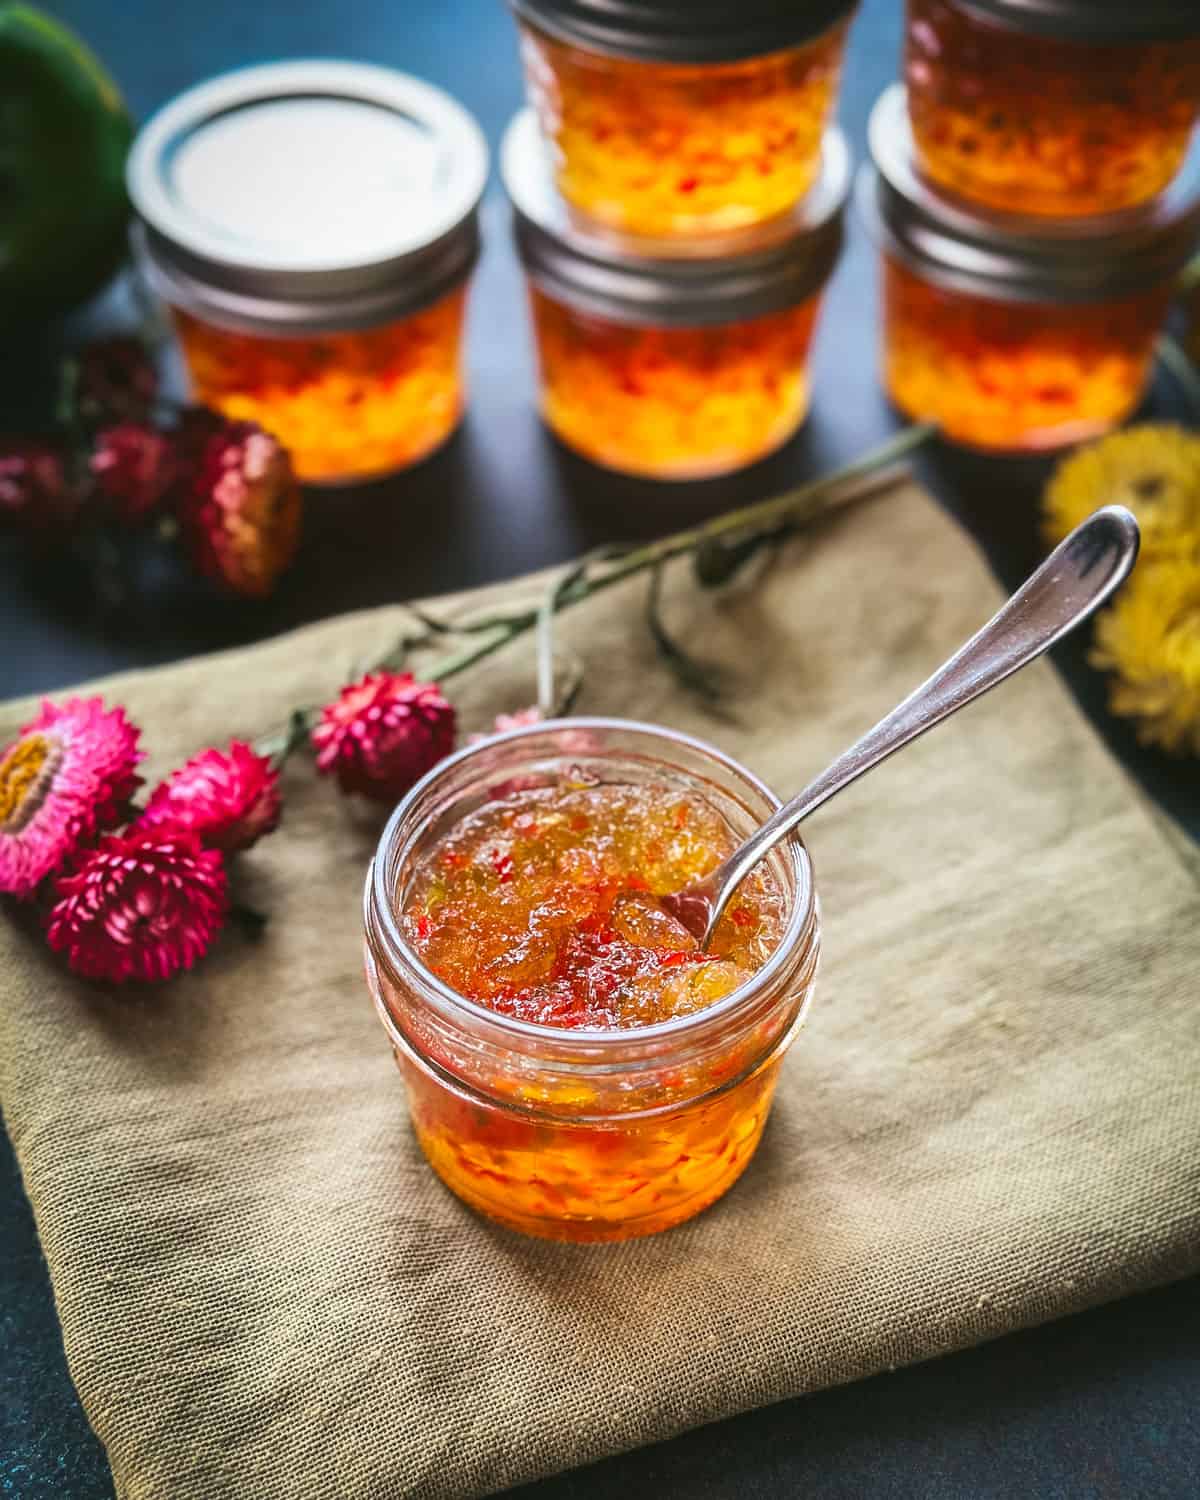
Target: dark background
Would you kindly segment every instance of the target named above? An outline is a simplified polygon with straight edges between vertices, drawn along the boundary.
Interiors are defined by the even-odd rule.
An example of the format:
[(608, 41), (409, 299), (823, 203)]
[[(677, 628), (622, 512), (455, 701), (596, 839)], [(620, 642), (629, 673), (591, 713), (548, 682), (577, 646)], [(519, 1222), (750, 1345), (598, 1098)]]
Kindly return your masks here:
[[(419, 470), (354, 491), (313, 493), (300, 561), (273, 600), (258, 606), (220, 600), (152, 549), (135, 561), (136, 605), (130, 614), (102, 613), (71, 566), (33, 562), (16, 544), (0, 540), (0, 696), (54, 689), (115, 668), (159, 662), (260, 637), (348, 609), (466, 586), (561, 560), (599, 542), (654, 535), (775, 491), (863, 452), (897, 425), (876, 387), (874, 256), (856, 222), (818, 330), (814, 413), (803, 435), (774, 459), (732, 479), (675, 487), (613, 478), (571, 457), (541, 429), (532, 407), (532, 364), (522, 293), (501, 192), (494, 184), (484, 209), (485, 255), (475, 286), (468, 352), (473, 404), (462, 434)], [(1200, 1283), (1192, 1281), (928, 1365), (740, 1418), (522, 1491), (529, 1500), (584, 1500), (621, 1490), (671, 1497), (866, 1496), (1186, 1497), (1200, 1490)], [(108, 64), (140, 120), (182, 88), (218, 71), (288, 55), (346, 56), (396, 66), (447, 87), (477, 115), (493, 146), (522, 96), (513, 29), (501, 0), (262, 0), (232, 9), (190, 0), (57, 0), (52, 12), (77, 29)], [(0, 1136), (0, 1496), (97, 1500), (112, 1494), (106, 1465), (69, 1382), (45, 1270), (7, 1137)], [(1037, 496), (1047, 465), (1037, 461), (985, 461), (934, 449), (920, 464), (925, 481), (981, 543), (1001, 580), (1013, 586), (1038, 559)], [(1086, 667), (1082, 640), (1059, 650), (1057, 665), (1115, 754), (1174, 817), (1200, 837), (1200, 780), (1195, 765), (1137, 749), (1131, 729), (1104, 714), (1104, 682)], [(840, 117), (861, 160), (869, 105), (899, 68), (900, 0), (865, 0), (852, 34)], [(35, 421), (46, 412), (55, 347), (52, 339), (0, 353), (0, 431)], [(127, 287), (118, 287), (64, 337), (121, 323), (132, 307)], [(1164, 376), (1152, 395), (1153, 412), (1196, 421)]]

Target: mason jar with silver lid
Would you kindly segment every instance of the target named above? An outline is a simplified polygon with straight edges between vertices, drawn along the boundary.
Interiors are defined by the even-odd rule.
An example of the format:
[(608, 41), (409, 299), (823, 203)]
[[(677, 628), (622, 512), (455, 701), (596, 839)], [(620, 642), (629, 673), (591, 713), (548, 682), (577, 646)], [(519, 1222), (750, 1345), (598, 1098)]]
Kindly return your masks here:
[(479, 252), (477, 211), (489, 168), (486, 143), (470, 115), (445, 93), (415, 78), (373, 65), (313, 60), (256, 66), (205, 82), (169, 102), (142, 128), (129, 158), (126, 178), (136, 214), (133, 248), (146, 281), (171, 309), (197, 401), (231, 417), (259, 422), (289, 448), (299, 477), (314, 482), (344, 483), (408, 466), (441, 445), (455, 429), (463, 408), (461, 345), (467, 284)]
[(1200, 109), (1200, 3), (1196, 0), (908, 0), (905, 71), (917, 158), (923, 172), (938, 185), (984, 205), (1021, 213), (1063, 217), (1113, 212), (1148, 201), (1166, 188), (1182, 165)]
[(1050, 222), (980, 209), (934, 189), (918, 171), (902, 86), (894, 86), (877, 102), (868, 127), (873, 164), (860, 172), (857, 193), (860, 210), (881, 246), (883, 263), (883, 380), (892, 399), (910, 418), (938, 422), (947, 438), (982, 449), (1024, 451), (1058, 447), (1101, 433), (1134, 411), (1144, 392), (1177, 276), (1200, 241), (1200, 150), (1170, 189), (1141, 209), (1083, 220)]
[(823, 136), (835, 107), (846, 34), (857, 0), (744, 0), (732, 6), (727, 0), (510, 0), (520, 27), (528, 93), (553, 150), (557, 187), (578, 213), (627, 233), (698, 236), (751, 225), (792, 209), (814, 183), (820, 168)]
[(788, 440), (802, 423), (809, 404), (809, 352), (822, 293), (839, 256), (850, 172), (847, 146), (838, 131), (827, 133), (819, 181), (797, 208), (761, 227), (732, 233), (701, 248), (667, 238), (630, 237), (583, 227), (555, 190), (544, 144), (532, 114), (526, 110), (512, 122), (502, 146), (502, 176), (514, 206), (516, 245), (528, 279), (541, 379), (541, 408), (547, 424), (567, 445), (595, 462), (624, 472), (666, 479), (686, 479), (728, 472), (760, 459)]

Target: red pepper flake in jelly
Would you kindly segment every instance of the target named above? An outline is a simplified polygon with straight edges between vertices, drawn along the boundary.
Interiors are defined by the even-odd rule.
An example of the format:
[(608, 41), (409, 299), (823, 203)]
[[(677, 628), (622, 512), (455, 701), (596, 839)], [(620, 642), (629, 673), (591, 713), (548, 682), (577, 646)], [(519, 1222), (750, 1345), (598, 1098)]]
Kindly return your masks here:
[(748, 880), (733, 911), (721, 922), (707, 953), (656, 901), (710, 871), (737, 843), (723, 816), (697, 795), (681, 796), (652, 785), (597, 785), (524, 789), (486, 804), (455, 827), (416, 870), (403, 915), (406, 935), (428, 968), (458, 992), (502, 1014), (552, 1027), (622, 1029), (644, 1026), (703, 1009), (729, 994), (761, 967), (778, 941), (782, 926), (780, 893), (760, 874)]

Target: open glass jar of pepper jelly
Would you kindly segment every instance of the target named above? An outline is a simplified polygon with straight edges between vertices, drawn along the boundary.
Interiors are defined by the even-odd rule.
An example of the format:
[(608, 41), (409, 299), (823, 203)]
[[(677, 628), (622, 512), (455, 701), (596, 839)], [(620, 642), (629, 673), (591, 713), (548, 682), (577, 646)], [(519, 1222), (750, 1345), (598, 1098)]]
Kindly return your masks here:
[(1109, 213), (1150, 200), (1167, 186), (1183, 162), (1200, 109), (1200, 5), (1194, 0), (909, 0), (904, 67), (919, 167), (936, 183), (979, 203), (1027, 214), (1067, 216)]
[(859, 174), (859, 207), (883, 249), (883, 381), (894, 403), (910, 418), (937, 422), (948, 439), (980, 449), (1020, 452), (1055, 448), (1092, 437), (1120, 423), (1137, 407), (1149, 379), (1156, 345), (1178, 276), (1200, 237), (1200, 160), (1193, 159), (1168, 190), (1143, 208), (1117, 214), (1055, 223), (970, 206), (961, 198), (937, 192), (917, 171), (901, 85), (886, 91), (873, 112), (869, 134), (874, 165)]
[(739, 0), (510, 0), (519, 20), (529, 97), (555, 154), (557, 186), (575, 210), (617, 229), (639, 234), (687, 236), (751, 225), (791, 209), (819, 175), (823, 134), (834, 112), (846, 32), (857, 0)]
[(849, 156), (840, 132), (827, 133), (819, 179), (799, 206), (764, 225), (695, 243), (619, 234), (580, 223), (554, 188), (544, 143), (528, 110), (514, 120), (502, 147), (502, 172), (514, 206), (517, 247), (528, 279), (540, 371), (542, 412), (549, 427), (569, 446), (592, 461), (631, 474), (663, 479), (689, 479), (729, 472), (768, 455), (795, 434), (809, 407), (809, 351), (822, 295), (840, 252), (844, 206), (849, 184)]
[(809, 856), (797, 836), (743, 883), (706, 952), (654, 900), (711, 868), (779, 804), (747, 770), (709, 746), (662, 728), (611, 719), (543, 723), (477, 744), (437, 766), (400, 804), (382, 835), (365, 890), (366, 966), (370, 987), (405, 1081), (414, 1131), (431, 1165), (451, 1190), (488, 1218), (528, 1234), (577, 1241), (614, 1240), (655, 1233), (695, 1215), (724, 1193), (746, 1167), (762, 1135), (782, 1059), (803, 1022), (812, 992), (819, 950), (818, 912)]
[(304, 481), (341, 483), (391, 471), (418, 461), (450, 437), (464, 409), (460, 356), (467, 283), (478, 254), (477, 208), (487, 176), (487, 146), (470, 116), (441, 90), (388, 69), (353, 63), (304, 60), (250, 68), (201, 84), (173, 100), (146, 125), (135, 142), (126, 172), (137, 219), (133, 245), (146, 279), (172, 311), (197, 401), (236, 419), (258, 421), (290, 449), (297, 473)]

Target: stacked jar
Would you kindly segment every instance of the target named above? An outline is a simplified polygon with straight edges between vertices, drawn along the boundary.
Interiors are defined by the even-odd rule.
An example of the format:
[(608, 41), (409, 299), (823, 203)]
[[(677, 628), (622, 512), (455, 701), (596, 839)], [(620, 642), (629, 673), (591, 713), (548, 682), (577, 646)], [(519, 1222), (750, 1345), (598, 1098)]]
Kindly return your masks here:
[(503, 176), (515, 209), (517, 244), (529, 283), (541, 373), (542, 411), (549, 426), (568, 446), (611, 469), (678, 480), (727, 472), (766, 456), (793, 435), (807, 413), (809, 353), (820, 297), (840, 249), (848, 160), (844, 140), (830, 125), (853, 0), (811, 0), (782, 8), (773, 0), (748, 0), (738, 8), (709, 0), (514, 0), (532, 109), (513, 122), (503, 148)]
[(884, 94), (869, 126), (873, 163), (860, 180), (860, 201), (883, 251), (883, 380), (893, 401), (908, 417), (939, 422), (946, 438), (984, 450), (1031, 451), (1062, 446), (1106, 431), (1131, 414), (1143, 396), (1177, 276), (1200, 238), (1200, 159), (1188, 147), (1200, 109), (1200, 9), (1168, 0), (1012, 0), (908, 0), (905, 84)]
[(189, 89), (162, 109), (139, 133), (126, 173), (137, 218), (133, 243), (144, 277), (172, 313), (197, 401), (235, 419), (259, 422), (289, 448), (298, 477), (308, 482), (345, 483), (408, 467), (440, 446), (455, 430), (464, 408), (461, 349), (467, 287), (479, 250), (477, 211), (489, 168), (486, 143), (471, 117), (441, 90), (392, 70), (355, 63), (304, 60), (244, 69)]

